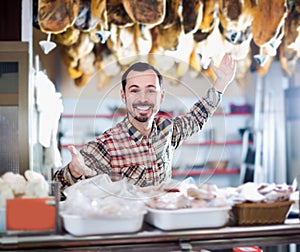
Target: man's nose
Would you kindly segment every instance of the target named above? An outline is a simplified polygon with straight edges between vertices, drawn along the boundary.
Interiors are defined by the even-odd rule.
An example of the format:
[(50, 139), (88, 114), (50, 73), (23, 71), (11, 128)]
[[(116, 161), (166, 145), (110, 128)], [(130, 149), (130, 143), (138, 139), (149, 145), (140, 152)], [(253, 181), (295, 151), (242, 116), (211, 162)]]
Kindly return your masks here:
[(141, 90), (139, 99), (142, 101), (144, 101), (148, 99), (148, 96), (147, 91), (142, 91)]

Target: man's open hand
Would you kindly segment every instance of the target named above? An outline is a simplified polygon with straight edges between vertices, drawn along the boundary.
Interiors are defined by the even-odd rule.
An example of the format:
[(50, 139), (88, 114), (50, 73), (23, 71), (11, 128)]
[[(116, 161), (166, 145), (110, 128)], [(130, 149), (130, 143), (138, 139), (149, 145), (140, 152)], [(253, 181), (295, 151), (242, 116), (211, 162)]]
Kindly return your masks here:
[(222, 93), (224, 93), (227, 87), (233, 80), (235, 76), (236, 70), (236, 63), (234, 59), (229, 54), (225, 54), (223, 57), (221, 62), (219, 66), (215, 66), (213, 62), (212, 61), (211, 66), (215, 73), (217, 77), (217, 78), (213, 86), (214, 86), (216, 90)]
[(85, 165), (83, 158), (79, 151), (77, 151), (75, 147), (73, 145), (69, 145), (68, 148), (72, 156), (72, 160), (69, 165), (69, 168), (71, 173), (73, 177), (78, 178), (82, 176), (85, 177), (89, 177), (94, 176), (98, 173), (96, 171), (92, 170)]

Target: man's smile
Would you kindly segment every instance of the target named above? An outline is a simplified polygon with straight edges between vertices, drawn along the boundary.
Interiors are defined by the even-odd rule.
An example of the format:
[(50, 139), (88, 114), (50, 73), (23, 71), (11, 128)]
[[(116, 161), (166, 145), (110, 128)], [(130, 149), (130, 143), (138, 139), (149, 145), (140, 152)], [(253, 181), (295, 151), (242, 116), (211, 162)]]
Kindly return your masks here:
[(135, 108), (138, 110), (145, 111), (149, 110), (153, 107), (151, 106), (136, 106)]
[(153, 109), (154, 105), (152, 104), (147, 103), (143, 104), (139, 103), (140, 104), (134, 104), (133, 107), (135, 109), (142, 112), (145, 112), (150, 110)]

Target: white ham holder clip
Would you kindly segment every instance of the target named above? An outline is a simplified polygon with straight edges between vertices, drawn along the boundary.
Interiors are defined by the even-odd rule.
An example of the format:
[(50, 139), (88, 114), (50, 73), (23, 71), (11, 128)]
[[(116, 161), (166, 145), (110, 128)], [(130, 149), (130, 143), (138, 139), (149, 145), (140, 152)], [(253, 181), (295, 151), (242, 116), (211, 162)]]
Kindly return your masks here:
[(44, 53), (47, 54), (51, 51), (56, 47), (56, 43), (55, 43), (51, 41), (50, 42), (51, 34), (50, 32), (47, 37), (47, 40), (43, 40), (39, 42), (39, 44)]
[[(282, 25), (280, 29), (279, 28), (279, 33), (266, 44), (260, 47), (260, 53), (256, 55), (254, 55), (254, 58), (259, 65), (262, 66), (266, 63), (267, 59), (271, 56), (273, 57), (276, 56), (278, 47), (279, 47), (282, 41), (282, 39), (284, 35), (284, 28)], [(263, 50), (264, 49), (266, 53), (264, 55)]]
[(100, 31), (95, 31), (95, 33), (99, 39), (102, 44), (104, 44), (107, 40), (111, 33), (109, 32), (111, 31), (105, 30), (104, 30), (102, 26), (101, 27)]
[(209, 56), (202, 53), (199, 53), (200, 63), (200, 64), (203, 69), (207, 70), (210, 64), (212, 59)]
[(271, 56), (267, 54), (264, 54), (263, 51), (263, 47), (260, 47), (260, 53), (253, 56), (253, 57), (258, 64), (258, 65), (263, 66), (264, 66), (264, 65), (267, 61), (267, 59)]
[(281, 43), (284, 36), (284, 24), (283, 22), (277, 31), (277, 33), (265, 47), (267, 52), (270, 56), (275, 56), (277, 54), (277, 50)]

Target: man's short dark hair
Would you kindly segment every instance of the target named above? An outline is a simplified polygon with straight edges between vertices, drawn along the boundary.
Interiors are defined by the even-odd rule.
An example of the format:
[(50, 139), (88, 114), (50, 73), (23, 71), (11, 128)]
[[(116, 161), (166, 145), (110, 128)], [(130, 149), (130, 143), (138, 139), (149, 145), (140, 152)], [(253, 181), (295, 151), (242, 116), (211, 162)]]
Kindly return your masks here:
[(127, 81), (127, 75), (128, 75), (130, 71), (135, 71), (142, 72), (148, 70), (153, 70), (156, 74), (158, 78), (160, 86), (162, 86), (163, 77), (162, 76), (158, 70), (153, 66), (147, 63), (143, 62), (137, 62), (130, 66), (123, 74), (121, 79), (122, 81), (122, 88), (125, 93), (125, 89)]

